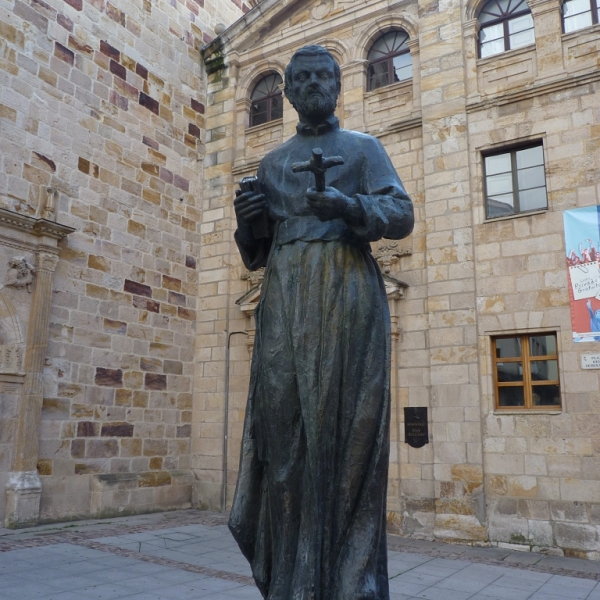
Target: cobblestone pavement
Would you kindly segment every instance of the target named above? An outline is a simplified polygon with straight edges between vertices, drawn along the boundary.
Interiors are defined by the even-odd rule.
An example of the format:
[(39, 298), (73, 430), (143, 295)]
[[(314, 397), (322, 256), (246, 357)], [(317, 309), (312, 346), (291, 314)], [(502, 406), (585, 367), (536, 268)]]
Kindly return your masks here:
[[(168, 513), (45, 526), (17, 531), (0, 529), (0, 600), (188, 600), (204, 598), (216, 600), (261, 600), (260, 595), (253, 583), (249, 568), (228, 531), (224, 515), (196, 511), (176, 511)], [(389, 567), (391, 600), (600, 600), (600, 563), (496, 548), (479, 548), (389, 537)]]

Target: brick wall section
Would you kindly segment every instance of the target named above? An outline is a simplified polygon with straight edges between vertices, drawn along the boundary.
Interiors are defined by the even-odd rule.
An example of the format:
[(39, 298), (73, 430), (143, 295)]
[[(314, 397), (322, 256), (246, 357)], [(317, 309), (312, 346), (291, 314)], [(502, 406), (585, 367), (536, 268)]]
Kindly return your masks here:
[[(213, 28), (218, 21), (231, 22), (243, 13), (232, 1), (186, 1), (17, 0), (4, 2), (0, 14), (0, 84), (0, 201), (3, 206), (33, 213), (44, 185), (59, 191), (58, 220), (77, 229), (62, 248), (54, 285), (50, 339), (46, 363), (39, 469), (43, 477), (42, 520), (188, 505), (191, 495), (189, 474), (196, 293), (200, 240), (197, 224), (200, 219), (205, 95), (199, 48), (214, 36)], [(137, 474), (132, 485), (103, 478), (103, 474)]]

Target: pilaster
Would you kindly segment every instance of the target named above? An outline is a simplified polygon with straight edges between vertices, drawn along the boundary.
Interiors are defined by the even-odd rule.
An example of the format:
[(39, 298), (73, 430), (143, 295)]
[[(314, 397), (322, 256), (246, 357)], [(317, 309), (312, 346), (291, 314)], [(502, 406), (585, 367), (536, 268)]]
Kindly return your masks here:
[(533, 16), (535, 28), (537, 68), (538, 72), (537, 80), (541, 82), (559, 76), (563, 73), (562, 30), (562, 3), (558, 0), (527, 0)]
[(478, 18), (474, 18), (467, 21), (463, 24), (463, 39), (466, 80), (466, 90), (468, 100), (479, 100), (477, 68), (477, 62), (480, 24)]
[(344, 128), (355, 130), (364, 131), (365, 127), (364, 102), (364, 96), (366, 81), (366, 73), (368, 66), (368, 61), (358, 59), (341, 66), (343, 104), (345, 109), (344, 114)]
[(406, 41), (412, 59), (413, 71), (412, 82), (413, 84), (413, 111), (420, 111), (421, 107), (421, 65), (419, 41), (418, 38), (412, 38)]
[[(426, 234), (427, 296), (430, 389), (431, 443), (420, 449), (409, 449), (408, 460), (420, 464), (422, 474), (428, 473), (428, 464), (434, 465), (429, 481), (424, 475), (407, 490), (414, 496), (407, 503), (434, 513), (431, 520), (418, 513), (414, 518), (433, 526), (433, 534), (438, 538), (471, 540), (486, 538), (485, 525), (478, 519), (477, 498), (483, 493), (481, 423), (469, 420), (467, 408), (479, 406), (477, 343), (475, 319), (475, 283), (466, 106), (467, 85), (465, 75), (468, 58), (464, 52), (461, 2), (452, 0), (441, 9), (432, 10), (430, 3), (420, 2), (419, 52), (421, 65), (421, 97), (422, 103)], [(471, 37), (477, 31), (471, 26)]]
[[(42, 485), (37, 469), (43, 390), (43, 370), (48, 340), (53, 277), (58, 261), (58, 241), (75, 230), (46, 219), (34, 218), (0, 208), (0, 255), (9, 256), (19, 248), (25, 256), (14, 256), (9, 261), (9, 269), (4, 281), (4, 288), (11, 290), (2, 293), (2, 310), (12, 314), (13, 332), (2, 362), (3, 395), (13, 392), (16, 399), (16, 431), (12, 447), (11, 468), (6, 486), (6, 497), (5, 526), (11, 528), (31, 526), (38, 523)], [(35, 267), (29, 263), (30, 255), (35, 255)], [(27, 334), (23, 340), (23, 330)]]

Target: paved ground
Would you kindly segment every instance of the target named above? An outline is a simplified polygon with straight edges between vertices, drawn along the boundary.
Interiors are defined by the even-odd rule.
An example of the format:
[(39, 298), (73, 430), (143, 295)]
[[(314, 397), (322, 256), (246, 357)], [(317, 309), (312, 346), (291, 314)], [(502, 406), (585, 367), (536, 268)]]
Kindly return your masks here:
[[(184, 600), (205, 598), (216, 600), (260, 600), (261, 596), (253, 584), (248, 566), (228, 532), (222, 515), (197, 511), (178, 511), (152, 515), (39, 527), (16, 532), (0, 528), (0, 600), (7, 600)], [(600, 563), (493, 548), (486, 549), (411, 540), (390, 536), (389, 569), (392, 600), (600, 600)]]

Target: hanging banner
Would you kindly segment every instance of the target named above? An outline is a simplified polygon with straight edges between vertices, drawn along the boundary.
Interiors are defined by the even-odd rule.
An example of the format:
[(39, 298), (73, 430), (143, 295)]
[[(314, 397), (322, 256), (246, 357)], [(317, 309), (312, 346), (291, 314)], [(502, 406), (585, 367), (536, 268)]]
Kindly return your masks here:
[(600, 206), (592, 206), (563, 212), (564, 222), (569, 290), (573, 337), (573, 342), (581, 342), (600, 341)]

